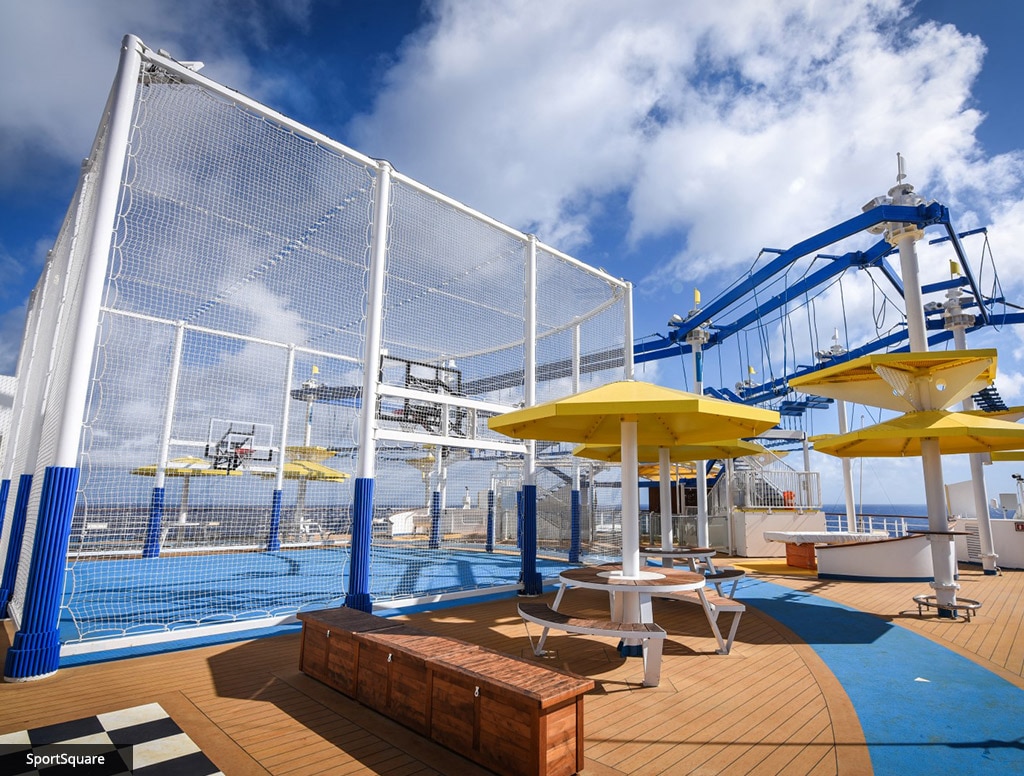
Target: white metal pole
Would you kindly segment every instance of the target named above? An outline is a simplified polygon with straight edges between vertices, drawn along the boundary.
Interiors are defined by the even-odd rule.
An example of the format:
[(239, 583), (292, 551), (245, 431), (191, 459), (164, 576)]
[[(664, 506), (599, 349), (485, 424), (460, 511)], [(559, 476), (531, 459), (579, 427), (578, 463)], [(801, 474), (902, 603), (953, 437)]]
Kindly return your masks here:
[(365, 354), (360, 417), (361, 428), (357, 466), (357, 476), (364, 479), (372, 479), (375, 471), (377, 419), (376, 415), (379, 381), (386, 258), (392, 167), (382, 160), (378, 165), (378, 174), (371, 246), (370, 273), (366, 313), (367, 317), (364, 350)]
[[(953, 545), (947, 519), (940, 446), (937, 439), (921, 439), (922, 464), (929, 528), (934, 580), (931, 585), (936, 592), (937, 603), (947, 611), (952, 610), (959, 585), (955, 580)], [(918, 267), (918, 260), (915, 243), (922, 235), (921, 230), (913, 229), (907, 231), (898, 241), (901, 268), (906, 303), (909, 340), (912, 352), (927, 352), (927, 341)], [(933, 409), (928, 403), (928, 390), (919, 390), (919, 403), (923, 410)]]
[[(973, 492), (974, 508), (977, 524), (982, 565), (984, 575), (995, 575), (998, 571), (997, 561), (998, 557), (995, 550), (984, 472), (985, 455), (976, 453), (969, 455)], [(974, 316), (965, 313), (959, 303), (960, 288), (952, 288), (947, 293), (946, 316), (946, 328), (952, 328), (956, 350), (967, 350), (966, 327), (974, 324)], [(973, 397), (969, 396), (962, 401), (962, 410), (968, 412), (976, 409)]]
[(621, 421), (621, 450), (622, 468), (621, 477), (622, 497), (622, 529), (623, 576), (634, 578), (638, 576), (640, 571), (639, 536), (638, 470), (637, 421), (629, 416)]
[[(709, 547), (707, 484), (707, 473), (706, 460), (695, 461), (695, 478), (697, 502), (697, 533), (696, 542), (699, 547)], [(703, 364), (702, 341), (699, 339), (695, 339), (691, 342), (693, 350), (695, 373), (695, 387), (694, 392), (699, 395), (703, 395)]]
[(290, 420), (291, 392), (291, 387), (294, 377), (295, 345), (290, 343), (286, 362), (285, 385), (281, 418), (281, 431), (279, 437), (279, 452), (275, 480), (275, 490), (279, 491), (283, 490), (283, 483), (286, 458), (288, 429)]
[(735, 532), (733, 520), (734, 501), (733, 494), (733, 459), (726, 459), (725, 463), (726, 471), (726, 492), (728, 523), (728, 551), (730, 555), (734, 555), (735, 541)]
[[(43, 396), (32, 396), (29, 392), (30, 378), (40, 371), (46, 371), (42, 363), (44, 343), (40, 342), (40, 319), (45, 305), (47, 281), (52, 263), (52, 257), (48, 257), (42, 277), (30, 297), (26, 328), (16, 373), (17, 378), (16, 395), (11, 416), (10, 433), (7, 441), (4, 479), (13, 480), (17, 476), (34, 472), (42, 424), (39, 419), (38, 406)], [(15, 471), (15, 459), (22, 461), (21, 471)], [(5, 521), (4, 528), (9, 534), (11, 521)]]
[(77, 465), (91, 369), (93, 362), (101, 302), (121, 190), (121, 180), (131, 129), (134, 99), (141, 67), (142, 42), (133, 35), (126, 35), (122, 42), (122, 53), (112, 92), (106, 146), (97, 182), (94, 224), (84, 261), (77, 321), (73, 323), (67, 384), (56, 441), (55, 466), (72, 468)]
[[(853, 489), (852, 466), (852, 460), (845, 457), (841, 459), (844, 489), (846, 516), (846, 531), (853, 532), (857, 531)], [(837, 399), (836, 403), (839, 422), (839, 434), (849, 433), (846, 403), (843, 399)]]
[(166, 468), (168, 463), (170, 443), (172, 432), (174, 413), (183, 347), (184, 327), (184, 321), (179, 321), (176, 325), (173, 345), (171, 370), (168, 389), (156, 472), (155, 487), (161, 488), (165, 487)]
[(634, 379), (634, 361), (633, 344), (634, 340), (633, 329), (633, 321), (632, 284), (627, 282), (625, 290), (624, 303), (625, 330), (624, 335), (624, 379), (629, 380)]
[[(536, 402), (536, 345), (537, 323), (537, 238), (531, 234), (527, 241), (526, 270), (526, 327), (524, 355), (524, 403), (526, 407), (534, 406)], [(535, 485), (535, 442), (528, 439), (524, 470), (524, 484)]]
[[(659, 489), (661, 521), (661, 549), (667, 551), (672, 550), (674, 542), (673, 537), (671, 470), (670, 449), (662, 446), (659, 450)], [(666, 557), (662, 562), (667, 566), (671, 566), (671, 560)]]

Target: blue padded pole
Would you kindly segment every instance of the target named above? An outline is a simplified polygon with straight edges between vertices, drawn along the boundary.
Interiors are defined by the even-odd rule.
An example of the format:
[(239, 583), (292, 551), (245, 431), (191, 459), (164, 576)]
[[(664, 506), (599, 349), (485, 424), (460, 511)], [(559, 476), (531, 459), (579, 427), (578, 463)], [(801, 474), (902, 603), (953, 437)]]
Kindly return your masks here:
[(22, 474), (19, 480), (9, 539), (2, 580), (0, 580), (0, 617), (7, 618), (7, 608), (16, 578), (21, 552), (27, 513), (27, 508), (33, 480), (33, 474)]
[(20, 626), (7, 653), (4, 674), (6, 681), (23, 681), (45, 677), (56, 672), (59, 666), (60, 646), (58, 626), (60, 609), (63, 594), (67, 550), (79, 476), (78, 467), (46, 467), (40, 500), (38, 517)]
[(273, 491), (271, 516), (267, 546), (267, 551), (272, 552), (280, 550), (281, 546), (280, 537), (280, 528), (282, 501), (282, 496), (283, 492), (280, 488)]
[(430, 511), (431, 519), (430, 533), (428, 545), (429, 549), (439, 549), (441, 545), (441, 495), (439, 491), (434, 491), (432, 494)]
[(521, 552), (522, 566), (523, 595), (539, 595), (543, 592), (541, 575), (537, 571), (536, 563), (537, 557), (537, 527), (536, 510), (537, 504), (536, 485), (523, 485), (523, 525), (522, 548)]
[(370, 574), (370, 545), (372, 537), (372, 521), (374, 486), (374, 478), (356, 477), (354, 485), (353, 518), (351, 545), (351, 559), (349, 573), (349, 586), (345, 601), (345, 606), (367, 612), (372, 612), (372, 600), (369, 592)]
[(493, 490), (489, 490), (487, 496), (487, 522), (485, 552), (493, 552), (494, 548), (494, 543), (495, 527), (494, 523), (495, 519), (495, 494)]
[(165, 487), (154, 487), (152, 493), (148, 527), (143, 549), (143, 558), (149, 558), (158, 557), (160, 553), (160, 538), (165, 499)]
[(522, 552), (523, 544), (524, 520), (524, 503), (523, 490), (517, 491), (517, 530), (516, 534), (517, 548)]
[(569, 562), (574, 563), (580, 563), (581, 547), (581, 515), (580, 492), (577, 488), (571, 491), (571, 516), (570, 535)]
[(10, 485), (10, 479), (5, 479), (0, 482), (0, 533), (1, 535), (6, 511), (6, 505), (9, 493)]

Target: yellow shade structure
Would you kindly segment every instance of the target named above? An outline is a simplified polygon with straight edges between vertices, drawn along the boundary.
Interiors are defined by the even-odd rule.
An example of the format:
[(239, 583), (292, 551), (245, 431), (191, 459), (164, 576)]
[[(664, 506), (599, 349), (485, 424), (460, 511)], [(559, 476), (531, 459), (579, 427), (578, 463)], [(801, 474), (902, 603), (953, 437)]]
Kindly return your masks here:
[(897, 457), (921, 455), (921, 439), (937, 439), (941, 454), (979, 453), (1024, 448), (1024, 426), (972, 413), (942, 411), (910, 412), (893, 419), (844, 434), (819, 435), (810, 438), (816, 451), (839, 457)]
[(610, 445), (621, 443), (621, 424), (624, 420), (637, 422), (637, 439), (641, 445), (669, 446), (735, 437), (755, 436), (779, 424), (778, 412), (712, 398), (640, 381), (625, 380), (611, 383), (560, 399), (509, 412), (489, 419), (489, 428), (514, 438)]
[[(188, 456), (168, 460), (165, 470), (165, 477), (222, 476), (229, 475), (238, 476), (242, 473), (237, 470), (214, 468), (208, 460), (201, 458)], [(156, 477), (158, 464), (151, 464), (135, 468), (130, 472), (135, 475)]]
[(894, 353), (868, 355), (791, 379), (788, 387), (798, 391), (901, 412), (947, 409), (992, 383), (996, 373), (997, 350), (993, 349), (942, 352)]
[(320, 446), (297, 445), (286, 447), (286, 460), (291, 461), (300, 460), (321, 462), (333, 457), (337, 454), (336, 451)]
[(996, 462), (1024, 461), (1024, 449), (1018, 450), (995, 451), (991, 453), (991, 461)]
[[(700, 444), (688, 444), (668, 446), (670, 461), (688, 461), (729, 459), (766, 454), (768, 450), (759, 444), (735, 439), (714, 441)], [(604, 445), (582, 444), (573, 449), (573, 454), (579, 457), (618, 463), (621, 459), (621, 447), (617, 445)], [(638, 445), (638, 460), (644, 462), (659, 462), (660, 447), (649, 445)]]
[[(182, 484), (179, 508), (178, 524), (184, 524), (188, 521), (190, 481), (192, 477), (224, 476), (241, 476), (242, 472), (236, 469), (216, 468), (206, 459), (192, 456), (185, 456), (168, 460), (164, 473), (165, 477), (182, 478)], [(158, 473), (158, 464), (152, 464), (132, 469), (131, 474), (142, 476), (156, 477)], [(156, 486), (163, 486), (162, 480), (157, 480)]]
[(964, 412), (965, 414), (974, 415), (1011, 422), (1015, 422), (1024, 418), (1024, 406), (1016, 405), (1007, 408), (996, 410), (988, 410), (976, 409)]
[[(329, 467), (317, 461), (307, 460), (291, 460), (285, 462), (283, 468), (283, 479), (326, 482), (343, 482), (350, 479), (350, 474)], [(271, 479), (276, 478), (276, 470), (255, 472), (259, 476)]]
[(724, 439), (756, 436), (778, 424), (780, 417), (777, 412), (724, 401), (635, 380), (626, 380), (611, 383), (557, 400), (510, 412), (488, 419), (489, 428), (514, 438), (612, 445), (620, 445), (622, 449), (622, 572), (626, 578), (638, 578), (640, 572), (637, 445), (670, 446)]
[[(670, 466), (669, 480), (696, 477), (696, 469), (692, 462), (674, 463)], [(659, 464), (641, 464), (638, 468), (638, 475), (643, 478), (651, 481), (660, 482), (661, 473)]]

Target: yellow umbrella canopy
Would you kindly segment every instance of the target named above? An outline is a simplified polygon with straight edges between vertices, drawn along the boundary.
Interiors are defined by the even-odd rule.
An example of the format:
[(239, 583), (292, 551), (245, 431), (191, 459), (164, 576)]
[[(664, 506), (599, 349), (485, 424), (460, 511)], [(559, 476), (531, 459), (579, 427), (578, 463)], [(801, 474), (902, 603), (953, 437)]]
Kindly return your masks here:
[[(296, 480), (330, 482), (344, 482), (350, 478), (350, 474), (329, 467), (317, 461), (305, 460), (292, 460), (284, 462), (283, 475), (285, 479)], [(269, 478), (276, 478), (276, 470), (256, 472), (258, 476)]]
[(980, 453), (1001, 450), (1012, 450), (1024, 447), (1024, 426), (1001, 420), (988, 418), (978, 414), (936, 410), (923, 412), (912, 412), (893, 419), (844, 434), (827, 434), (810, 437), (816, 451), (840, 457), (888, 457), (921, 456), (921, 439), (937, 439), (942, 454)]
[(286, 447), (286, 461), (292, 461), (301, 460), (318, 462), (318, 463), (333, 457), (337, 454), (337, 452), (321, 446), (312, 446), (298, 445)]
[(1024, 450), (1007, 450), (1005, 451), (997, 451), (991, 453), (991, 461), (996, 462), (1024, 461)]
[[(165, 470), (166, 477), (221, 476), (228, 475), (237, 476), (241, 475), (241, 471), (214, 468), (208, 460), (201, 458), (188, 456), (168, 460)], [(158, 464), (151, 464), (131, 470), (131, 473), (135, 475), (156, 477)]]
[[(687, 478), (696, 476), (696, 470), (691, 461), (686, 463), (675, 463), (671, 464), (670, 473), (670, 479)], [(641, 464), (638, 468), (638, 475), (648, 480), (660, 482), (661, 472), (659, 464)]]
[(791, 379), (788, 386), (797, 391), (903, 412), (948, 408), (993, 382), (996, 372), (997, 351), (993, 349), (941, 352), (895, 353), (869, 355)]
[[(687, 461), (729, 459), (763, 454), (769, 452), (759, 444), (735, 439), (715, 441), (698, 444), (688, 444), (668, 446), (670, 461)], [(604, 445), (582, 444), (573, 449), (573, 454), (580, 457), (612, 462), (621, 461), (621, 447), (617, 445)], [(654, 462), (659, 461), (661, 447), (650, 445), (638, 445), (638, 460), (645, 462)]]
[(669, 446), (744, 436), (755, 436), (779, 423), (779, 414), (773, 411), (720, 400), (639, 381), (629, 380), (614, 382), (560, 399), (509, 412), (489, 419), (489, 427), (510, 437), (558, 442), (576, 442), (592, 444), (617, 445), (621, 443), (621, 421), (634, 419), (637, 423), (637, 437), (640, 444)]

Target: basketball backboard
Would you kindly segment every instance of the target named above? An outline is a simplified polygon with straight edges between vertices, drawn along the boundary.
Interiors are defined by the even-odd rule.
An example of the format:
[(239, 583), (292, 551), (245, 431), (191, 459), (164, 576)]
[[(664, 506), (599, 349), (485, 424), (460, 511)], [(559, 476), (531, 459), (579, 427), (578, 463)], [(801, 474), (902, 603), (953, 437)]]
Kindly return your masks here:
[(267, 462), (273, 460), (273, 426), (269, 424), (228, 420), (213, 418), (210, 422), (205, 455), (212, 463), (213, 468), (232, 471), (252, 461)]

